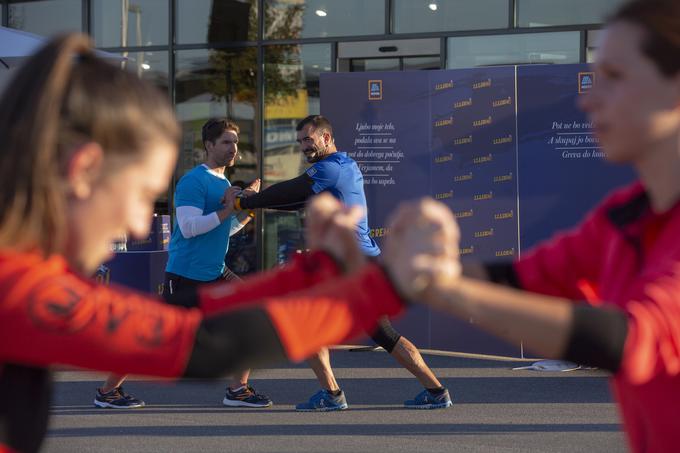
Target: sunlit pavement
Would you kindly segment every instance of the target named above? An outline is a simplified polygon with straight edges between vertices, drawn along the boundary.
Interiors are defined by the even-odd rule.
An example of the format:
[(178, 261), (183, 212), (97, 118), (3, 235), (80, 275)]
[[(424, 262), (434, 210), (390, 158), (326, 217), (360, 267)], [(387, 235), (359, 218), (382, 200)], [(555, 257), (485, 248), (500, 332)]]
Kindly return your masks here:
[(159, 382), (137, 378), (131, 379), (125, 386), (126, 391), (146, 401), (148, 407), (128, 410), (96, 409), (92, 404), (95, 390), (105, 375), (86, 372), (57, 372), (48, 438), (43, 447), (44, 452), (385, 452), (579, 452), (604, 452), (625, 451), (625, 441), (605, 373), (596, 370), (563, 372), (512, 371), (513, 367), (528, 363), (429, 355), (423, 356), (450, 391), (454, 402), (453, 407), (445, 410), (406, 410), (401, 404), (422, 390), (418, 383), (385, 352), (333, 351), (332, 359), (338, 380), (347, 396), (350, 410), (333, 413), (296, 413), (293, 405), (305, 400), (319, 389), (313, 374), (304, 364), (254, 371), (250, 382), (259, 392), (269, 394), (275, 405), (267, 409), (232, 409), (221, 406), (225, 383), (210, 381)]

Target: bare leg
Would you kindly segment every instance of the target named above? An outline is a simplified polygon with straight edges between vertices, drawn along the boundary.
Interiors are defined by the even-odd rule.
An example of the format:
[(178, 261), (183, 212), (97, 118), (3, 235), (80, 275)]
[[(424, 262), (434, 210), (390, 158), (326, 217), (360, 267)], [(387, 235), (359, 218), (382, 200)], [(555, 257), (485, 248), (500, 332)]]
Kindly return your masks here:
[(237, 407), (268, 407), (272, 405), (272, 401), (268, 396), (255, 392), (248, 384), (250, 370), (248, 369), (232, 376), (227, 388), (227, 391), (223, 400), (224, 406)]
[(412, 342), (402, 336), (397, 343), (391, 353), (392, 357), (406, 369), (414, 375), (423, 386), (428, 389), (433, 389), (442, 387), (440, 382), (429, 367), (424, 361), (421, 354)]
[(100, 407), (136, 408), (145, 406), (145, 402), (137, 398), (130, 394), (117, 390), (122, 385), (126, 378), (126, 375), (110, 374), (102, 386), (97, 391), (94, 402), (95, 406)]
[(107, 393), (116, 388), (122, 385), (127, 376), (128, 375), (123, 375), (111, 374), (100, 388), (101, 393)]
[(309, 364), (316, 376), (322, 388), (327, 390), (334, 391), (340, 390), (338, 384), (335, 378), (331, 367), (329, 350), (327, 348), (323, 348), (315, 355), (308, 359)]
[(250, 372), (250, 370), (246, 370), (238, 374), (235, 374), (229, 384), (229, 389), (234, 390), (239, 388), (248, 384), (248, 380)]

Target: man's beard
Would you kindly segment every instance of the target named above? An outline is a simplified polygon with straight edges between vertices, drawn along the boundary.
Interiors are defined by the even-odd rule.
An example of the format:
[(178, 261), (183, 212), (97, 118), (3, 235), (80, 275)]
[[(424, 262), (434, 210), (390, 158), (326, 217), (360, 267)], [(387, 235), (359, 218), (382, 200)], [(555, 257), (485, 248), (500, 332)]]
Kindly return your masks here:
[(323, 151), (315, 146), (313, 148), (305, 150), (304, 153), (308, 163), (313, 163), (317, 162), (321, 160), (325, 157), (325, 152), (327, 148), (324, 148)]
[(227, 167), (229, 168), (234, 166), (238, 157), (238, 155), (236, 154), (232, 157), (225, 157), (224, 162), (223, 160), (224, 165), (221, 166)]

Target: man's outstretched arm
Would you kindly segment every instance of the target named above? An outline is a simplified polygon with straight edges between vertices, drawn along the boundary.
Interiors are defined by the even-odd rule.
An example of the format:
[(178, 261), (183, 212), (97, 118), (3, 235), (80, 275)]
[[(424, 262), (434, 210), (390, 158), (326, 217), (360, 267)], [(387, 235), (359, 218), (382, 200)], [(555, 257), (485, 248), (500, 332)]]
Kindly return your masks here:
[(268, 208), (284, 210), (297, 210), (303, 208), (306, 201), (315, 194), (312, 187), (314, 183), (313, 179), (305, 173), (295, 178), (275, 184), (260, 192), (246, 197), (238, 198), (235, 205), (236, 209), (249, 209)]

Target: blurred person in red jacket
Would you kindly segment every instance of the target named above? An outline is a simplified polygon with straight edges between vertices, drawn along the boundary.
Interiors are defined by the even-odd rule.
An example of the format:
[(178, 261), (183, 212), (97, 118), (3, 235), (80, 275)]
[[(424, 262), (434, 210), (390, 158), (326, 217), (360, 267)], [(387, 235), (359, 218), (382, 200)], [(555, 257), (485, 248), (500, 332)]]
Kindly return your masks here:
[[(608, 23), (594, 64), (595, 82), (591, 91), (581, 97), (581, 107), (589, 114), (596, 135), (610, 162), (632, 165), (638, 173), (639, 181), (612, 194), (591, 212), (579, 226), (540, 245), (512, 265), (461, 266), (458, 255), (458, 230), (452, 214), (442, 205), (431, 200), (403, 206), (391, 225), (393, 234), (385, 248), (386, 261), (391, 263), (402, 244), (423, 248), (418, 263), (421, 273), (409, 286), (410, 296), (466, 320), (473, 319), (476, 326), (515, 343), (520, 343), (545, 357), (564, 359), (605, 368), (613, 373), (612, 384), (632, 451), (638, 452), (670, 452), (680, 448), (680, 319), (680, 3), (676, 0), (635, 0), (623, 5)], [(445, 253), (428, 257), (432, 250)]]
[[(191, 289), (173, 298), (174, 306), (124, 288), (99, 284), (89, 278), (101, 263), (111, 257), (110, 242), (126, 233), (135, 239), (148, 236), (154, 200), (165, 192), (176, 163), (180, 131), (167, 96), (146, 82), (96, 57), (87, 37), (68, 34), (51, 41), (23, 66), (0, 100), (0, 136), (4, 138), (0, 155), (0, 314), (0, 451), (37, 452), (45, 435), (50, 394), (49, 364), (62, 364), (112, 372), (172, 377), (217, 377), (250, 367), (285, 360), (300, 361), (327, 345), (342, 342), (362, 332), (373, 332), (380, 317), (397, 314), (404, 305), (381, 267), (366, 262), (355, 241), (354, 224), (365, 214), (359, 209), (343, 208), (331, 196), (321, 196), (310, 205), (307, 246), (316, 251), (301, 255), (286, 266), (253, 277), (239, 284), (219, 284)], [(405, 257), (396, 266), (409, 262)]]

